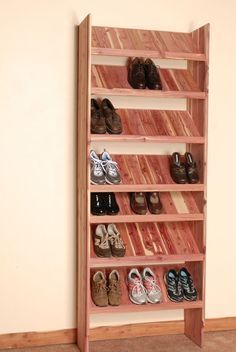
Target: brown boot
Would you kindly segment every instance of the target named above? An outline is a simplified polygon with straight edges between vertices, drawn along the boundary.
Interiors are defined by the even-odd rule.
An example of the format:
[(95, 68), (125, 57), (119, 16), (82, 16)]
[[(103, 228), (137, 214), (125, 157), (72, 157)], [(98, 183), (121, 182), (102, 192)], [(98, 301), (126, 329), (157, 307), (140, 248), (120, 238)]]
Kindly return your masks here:
[(113, 270), (109, 275), (109, 289), (108, 296), (109, 304), (113, 306), (119, 306), (121, 302), (121, 294), (120, 277), (119, 273), (117, 270)]
[(98, 271), (93, 275), (91, 286), (91, 293), (93, 301), (96, 305), (100, 307), (104, 307), (108, 305), (108, 297), (107, 292), (106, 279), (103, 273), (104, 272)]

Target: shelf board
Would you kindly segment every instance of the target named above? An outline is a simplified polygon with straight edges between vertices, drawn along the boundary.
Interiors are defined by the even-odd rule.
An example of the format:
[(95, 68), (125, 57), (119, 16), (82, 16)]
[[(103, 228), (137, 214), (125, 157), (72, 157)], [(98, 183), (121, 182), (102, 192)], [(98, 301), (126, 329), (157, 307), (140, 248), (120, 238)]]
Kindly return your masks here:
[(90, 223), (92, 224), (107, 223), (113, 223), (134, 222), (172, 222), (193, 221), (203, 221), (204, 219), (204, 215), (202, 214), (161, 214), (159, 215), (117, 215), (111, 216), (107, 215), (103, 216), (95, 216), (91, 215), (90, 218)]
[[(126, 252), (125, 256), (121, 258), (115, 257), (105, 258), (97, 257), (94, 251), (93, 239), (91, 238), (90, 245), (90, 268), (139, 265), (145, 264), (145, 265), (161, 263), (173, 263), (191, 261), (202, 261), (204, 258), (204, 254), (200, 252), (194, 236), (194, 224), (186, 222), (176, 223), (153, 223), (122, 223), (117, 225), (117, 228), (126, 246)], [(91, 237), (95, 234), (96, 226), (92, 224), (91, 229)]]
[(198, 49), (192, 38), (191, 33), (180, 33), (149, 30), (133, 29), (128, 29), (108, 27), (104, 27), (92, 26), (92, 46), (91, 51), (92, 55), (98, 55), (134, 57), (147, 57), (165, 59), (183, 59), (201, 61), (206, 61), (206, 55)]
[(199, 137), (191, 136), (153, 136), (125, 134), (116, 135), (106, 134), (92, 134), (90, 140), (90, 141), (95, 142), (142, 142), (149, 143), (153, 142), (164, 143), (173, 143), (194, 144), (204, 144), (205, 142), (205, 138), (200, 136)]
[(204, 214), (200, 210), (197, 205), (195, 201), (194, 195), (190, 192), (164, 192), (160, 194), (161, 201), (163, 206), (161, 214), (152, 214), (148, 212), (146, 215), (138, 215), (133, 212), (130, 206), (130, 201), (128, 193), (116, 193), (116, 199), (120, 209), (119, 213), (116, 215), (111, 216), (111, 215), (100, 216), (90, 215), (90, 223), (123, 223), (139, 222), (169, 222), (196, 221), (200, 221), (204, 220)]
[(163, 87), (163, 90), (133, 89), (129, 84), (127, 78), (128, 72), (127, 67), (121, 66), (92, 65), (92, 86), (91, 91), (92, 95), (117, 95), (145, 97), (182, 98), (201, 99), (205, 99), (207, 95), (205, 92), (201, 91), (188, 70), (182, 69), (161, 69), (159, 70)]
[(133, 142), (148, 142), (171, 143), (181, 143), (202, 144), (205, 142), (205, 138), (199, 134), (199, 132), (190, 114), (186, 111), (156, 110), (124, 109), (118, 109), (117, 112), (120, 116), (123, 128), (123, 132), (119, 135), (113, 134), (91, 134), (90, 139), (92, 141), (103, 142), (122, 142), (126, 141)]
[[(161, 289), (162, 293), (162, 301), (158, 304), (153, 304), (137, 305), (132, 303), (129, 298), (128, 294), (128, 290), (126, 284), (126, 279), (129, 269), (123, 268), (119, 268), (118, 270), (120, 274), (121, 282), (122, 298), (121, 305), (117, 307), (112, 306), (102, 307), (97, 307), (93, 302), (91, 298), (90, 313), (94, 314), (107, 313), (135, 312), (146, 311), (170, 310), (185, 309), (189, 309), (202, 308), (203, 304), (202, 300), (198, 300), (193, 302), (184, 301), (180, 303), (171, 302), (167, 297), (166, 290), (163, 278), (164, 271), (171, 268), (167, 266), (163, 266), (161, 267), (156, 267), (152, 268), (156, 273), (158, 279), (158, 283)], [(173, 265), (170, 267), (173, 268)]]
[(140, 191), (145, 192), (158, 191), (162, 192), (166, 191), (178, 191), (185, 192), (189, 191), (198, 192), (204, 191), (204, 184), (199, 184), (201, 183), (195, 184), (157, 184), (153, 183), (155, 184), (129, 184), (109, 185), (107, 184), (103, 185), (90, 185), (90, 191), (93, 192), (136, 192)]
[(95, 257), (90, 259), (90, 268), (95, 268), (120, 267), (128, 266), (147, 265), (151, 265), (163, 263), (171, 263), (175, 264), (177, 263), (194, 262), (198, 262), (203, 261), (205, 257), (204, 254), (187, 254), (183, 255), (179, 254), (180, 255), (162, 255), (148, 256), (150, 257), (144, 256), (126, 256), (123, 258), (114, 257), (108, 258), (101, 258)]

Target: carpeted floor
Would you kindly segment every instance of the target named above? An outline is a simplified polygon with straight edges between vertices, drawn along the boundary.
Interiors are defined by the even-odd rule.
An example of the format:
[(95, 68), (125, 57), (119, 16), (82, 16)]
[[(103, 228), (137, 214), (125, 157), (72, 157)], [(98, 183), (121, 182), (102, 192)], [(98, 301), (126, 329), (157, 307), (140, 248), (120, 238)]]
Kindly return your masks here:
[[(182, 335), (163, 336), (139, 338), (126, 340), (109, 340), (90, 343), (90, 352), (149, 352), (201, 352), (236, 352), (236, 331), (226, 331), (228, 332), (206, 333), (205, 336), (205, 344), (202, 350), (196, 346), (188, 339)], [(72, 345), (62, 345), (58, 346), (42, 347), (21, 349), (1, 350), (1, 352), (78, 352), (77, 346)]]

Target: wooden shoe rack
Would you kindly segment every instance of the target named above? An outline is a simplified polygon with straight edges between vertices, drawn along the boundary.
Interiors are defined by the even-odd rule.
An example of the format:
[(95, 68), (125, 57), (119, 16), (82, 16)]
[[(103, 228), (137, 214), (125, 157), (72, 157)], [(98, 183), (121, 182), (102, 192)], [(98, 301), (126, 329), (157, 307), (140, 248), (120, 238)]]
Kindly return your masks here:
[[(78, 336), (78, 345), (81, 352), (89, 352), (90, 314), (169, 310), (184, 309), (184, 333), (197, 345), (202, 346), (203, 342), (205, 298), (205, 251), (206, 235), (205, 231), (206, 215), (206, 174), (208, 77), (209, 24), (189, 33), (179, 33), (145, 30), (91, 26), (91, 19), (89, 15), (79, 26), (78, 87), (78, 292), (77, 316)], [(90, 163), (89, 154), (92, 142), (108, 142), (117, 146), (118, 142), (126, 143), (133, 142), (140, 143), (165, 144), (166, 148), (173, 143), (180, 143), (194, 155), (200, 175), (200, 182), (196, 184), (175, 184), (170, 175), (170, 155), (120, 155), (117, 147), (117, 153), (112, 153), (112, 157), (118, 162), (123, 183), (116, 185), (90, 185)], [(184, 99), (186, 103), (186, 110), (145, 110), (138, 108), (124, 108), (117, 110), (122, 119), (123, 131), (120, 135), (102, 134), (90, 134), (90, 100), (92, 96), (102, 98), (115, 96), (124, 97), (140, 97), (148, 99)], [(160, 74), (163, 87), (163, 91), (131, 89), (127, 81), (127, 67), (91, 64), (92, 57), (149, 57), (153, 59), (177, 60), (186, 60), (186, 69), (160, 68)], [(129, 301), (125, 280), (128, 270), (132, 267), (142, 268), (150, 265), (157, 273), (164, 298), (160, 304), (135, 305)], [(91, 299), (90, 290), (90, 275), (97, 270), (103, 270), (117, 267), (121, 275), (122, 287), (122, 304), (118, 307), (109, 306), (102, 308), (95, 306)], [(95, 256), (91, 235), (98, 223), (116, 223), (126, 244), (126, 255), (122, 258), (99, 258)], [(170, 268), (178, 268), (185, 265), (192, 274), (198, 293), (198, 300), (194, 302), (173, 303), (168, 299), (163, 278), (164, 272)], [(160, 191), (163, 208), (162, 214), (135, 215), (129, 208), (129, 193), (136, 191)], [(120, 207), (120, 213), (115, 216), (94, 216), (90, 214), (90, 192), (116, 192), (117, 201)]]

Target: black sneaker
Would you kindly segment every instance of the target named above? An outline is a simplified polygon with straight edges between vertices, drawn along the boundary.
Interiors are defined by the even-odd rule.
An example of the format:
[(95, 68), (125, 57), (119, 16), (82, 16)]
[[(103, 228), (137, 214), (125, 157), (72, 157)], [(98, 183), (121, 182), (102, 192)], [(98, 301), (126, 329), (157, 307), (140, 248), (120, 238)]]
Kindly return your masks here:
[(181, 282), (184, 298), (185, 300), (192, 301), (196, 301), (197, 299), (197, 291), (194, 285), (192, 278), (190, 274), (187, 270), (186, 268), (182, 268), (181, 270), (180, 268), (179, 275), (178, 273), (180, 284)]
[(104, 204), (106, 211), (107, 215), (116, 215), (119, 211), (119, 207), (116, 201), (115, 194), (113, 193), (103, 193)]
[(170, 270), (164, 274), (164, 279), (166, 286), (168, 296), (171, 301), (178, 303), (178, 302), (182, 302), (184, 298), (181, 284), (179, 280), (179, 277), (176, 271), (174, 270)]

